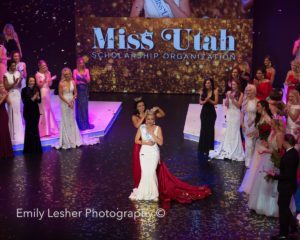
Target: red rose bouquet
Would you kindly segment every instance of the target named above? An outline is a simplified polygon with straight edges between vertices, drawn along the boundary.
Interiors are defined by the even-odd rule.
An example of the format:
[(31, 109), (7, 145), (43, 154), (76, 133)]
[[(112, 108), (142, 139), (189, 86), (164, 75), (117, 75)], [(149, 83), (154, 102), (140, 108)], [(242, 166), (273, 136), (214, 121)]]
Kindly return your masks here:
[(265, 140), (266, 142), (271, 132), (271, 127), (268, 123), (264, 122), (263, 123), (258, 125), (259, 137), (260, 140)]

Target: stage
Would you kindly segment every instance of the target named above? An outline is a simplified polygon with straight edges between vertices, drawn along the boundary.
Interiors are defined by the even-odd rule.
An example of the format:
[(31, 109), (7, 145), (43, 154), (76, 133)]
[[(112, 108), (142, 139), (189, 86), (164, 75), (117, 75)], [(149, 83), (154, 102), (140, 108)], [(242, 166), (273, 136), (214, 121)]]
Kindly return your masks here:
[[(246, 196), (237, 191), (244, 175), (245, 169), (243, 162), (237, 162), (213, 160), (209, 163), (205, 162), (197, 152), (197, 142), (184, 140), (182, 133), (186, 122), (186, 114), (191, 103), (197, 103), (197, 96), (169, 95), (145, 95), (144, 99), (149, 105), (161, 107), (166, 113), (166, 117), (156, 121), (162, 129), (164, 136), (164, 144), (161, 148), (161, 158), (175, 176), (193, 185), (201, 185), (205, 184), (211, 187), (213, 193), (211, 197), (188, 204), (172, 203), (169, 209), (165, 209), (165, 217), (156, 217), (155, 213), (163, 207), (159, 203), (149, 202), (133, 202), (128, 199), (133, 187), (131, 154), (136, 130), (132, 125), (131, 118), (133, 107), (133, 99), (141, 95), (127, 94), (92, 94), (91, 98), (92, 102), (104, 103), (109, 102), (122, 102), (122, 110), (114, 122), (108, 134), (101, 138), (100, 144), (68, 150), (61, 150), (51, 149), (38, 158), (20, 155), (11, 160), (0, 161), (0, 210), (1, 216), (0, 239), (82, 239), (86, 240), (103, 239), (172, 239), (176, 240), (191, 239), (251, 239), (255, 240), (266, 239), (277, 233), (279, 220), (258, 215), (248, 209)], [(49, 211), (50, 216), (46, 215), (40, 220), (36, 217), (17, 217), (17, 209), (24, 211)], [(82, 215), (75, 217), (53, 217), (55, 211), (66, 213), (67, 210), (77, 212), (82, 211)], [(122, 212), (123, 217), (99, 215), (84, 215), (91, 209), (99, 213)], [(135, 219), (129, 216), (124, 216), (124, 211), (147, 214)]]
[[(81, 131), (82, 136), (84, 139), (89, 138), (101, 137), (105, 136), (113, 124), (120, 112), (122, 108), (122, 102), (106, 101), (89, 101), (89, 119), (90, 123), (94, 125), (94, 128), (89, 130)], [(60, 124), (61, 116), (60, 105), (60, 101), (58, 96), (51, 93), (51, 103), (52, 109), (59, 127)], [(41, 138), (41, 142), (44, 149), (52, 146), (58, 143), (59, 139), (59, 134), (53, 136)], [(13, 151), (23, 151), (23, 144), (18, 144), (13, 146)]]

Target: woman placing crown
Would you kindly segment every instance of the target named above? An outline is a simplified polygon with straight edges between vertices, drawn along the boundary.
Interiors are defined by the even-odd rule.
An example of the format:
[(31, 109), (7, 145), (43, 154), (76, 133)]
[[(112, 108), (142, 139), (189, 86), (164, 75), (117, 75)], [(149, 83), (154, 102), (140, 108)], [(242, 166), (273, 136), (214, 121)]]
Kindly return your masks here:
[(191, 14), (189, 0), (134, 0), (131, 11), (130, 16), (131, 17), (138, 17), (140, 16), (142, 12), (144, 12), (145, 18), (186, 18), (190, 17)]
[[(138, 128), (135, 140), (135, 145), (133, 157), (133, 161), (140, 163), (140, 176), (137, 183), (137, 176), (135, 180), (135, 187), (129, 198), (133, 200), (146, 200), (155, 201), (162, 200), (165, 206), (173, 200), (175, 200), (181, 203), (188, 203), (194, 200), (201, 199), (211, 195), (211, 190), (206, 186), (192, 186), (178, 179), (173, 175), (170, 172), (165, 164), (160, 159), (160, 153), (159, 146), (162, 146), (163, 142), (163, 136), (161, 128), (155, 124), (155, 120), (156, 116), (164, 116), (164, 112), (160, 108), (156, 107), (145, 111), (145, 105), (142, 99), (136, 99), (136, 109), (144, 116), (135, 122), (133, 121), (134, 126)], [(135, 174), (135, 168), (134, 170), (134, 176)]]

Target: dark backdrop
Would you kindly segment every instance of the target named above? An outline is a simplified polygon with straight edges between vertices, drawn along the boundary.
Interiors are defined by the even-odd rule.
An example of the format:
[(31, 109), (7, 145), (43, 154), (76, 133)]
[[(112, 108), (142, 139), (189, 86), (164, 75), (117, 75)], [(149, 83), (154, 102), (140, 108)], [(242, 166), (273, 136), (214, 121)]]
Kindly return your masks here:
[[(29, 72), (35, 73), (38, 59), (44, 59), (48, 62), (51, 73), (60, 75), (60, 71), (64, 66), (75, 67), (75, 62), (76, 56), (75, 49), (76, 41), (75, 43), (74, 1), (68, 0), (36, 0), (24, 1), (16, 0), (14, 1), (1, 1), (0, 11), (0, 29), (2, 30), (5, 23), (9, 22), (13, 24), (19, 36), (21, 43), (25, 62), (27, 63)], [(296, 39), (300, 32), (299, 24), (300, 20), (300, 0), (264, 0), (262, 1), (256, 0), (253, 8), (254, 27), (253, 70), (262, 65), (264, 56), (268, 54), (273, 58), (274, 64), (277, 70), (277, 75), (275, 81), (275, 86), (280, 86), (284, 80), (286, 73), (289, 69), (289, 64), (292, 59), (292, 49), (294, 40)]]
[(263, 60), (265, 55), (270, 55), (277, 71), (274, 86), (281, 87), (287, 72), (290, 68), (290, 62), (293, 58), (292, 53), (293, 44), (299, 35), (300, 33), (300, 0), (256, 0), (254, 6), (254, 18), (253, 65), (253, 70), (263, 65)]
[(58, 80), (60, 77), (60, 72), (63, 67), (66, 66), (73, 68), (76, 62), (75, 43), (74, 2), (71, 0), (28, 0), (23, 1), (17, 0), (11, 1), (7, 0), (0, 3), (1, 7), (0, 22), (0, 29), (2, 33), (5, 23), (12, 23), (19, 36), (23, 54), (23, 59), (26, 63), (30, 73), (34, 74), (38, 68), (37, 63), (39, 59), (44, 59), (46, 60), (53, 75), (58, 73)]

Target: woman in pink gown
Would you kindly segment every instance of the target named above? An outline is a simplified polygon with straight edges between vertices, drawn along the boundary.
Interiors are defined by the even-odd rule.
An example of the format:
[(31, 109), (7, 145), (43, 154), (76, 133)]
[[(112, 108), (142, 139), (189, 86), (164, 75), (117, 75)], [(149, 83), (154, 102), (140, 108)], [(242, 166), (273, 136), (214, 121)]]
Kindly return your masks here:
[[(206, 198), (206, 197), (211, 195), (211, 190), (206, 186), (193, 186), (186, 183), (180, 180), (173, 175), (168, 169), (165, 163), (164, 164), (161, 159), (157, 167), (157, 178), (158, 182), (159, 198), (163, 203), (165, 207), (173, 200), (177, 201), (181, 203), (189, 203), (194, 200)], [(138, 128), (144, 123), (147, 112), (145, 105), (142, 99), (138, 99), (135, 103), (136, 114), (132, 116), (132, 120), (134, 127)], [(133, 151), (133, 163), (134, 187), (138, 188), (141, 176), (141, 171), (139, 153), (141, 146), (140, 144), (135, 144)], [(155, 116), (164, 116), (164, 112), (158, 107), (151, 108), (151, 112), (155, 112)]]
[(7, 59), (8, 61), (7, 55), (7, 51), (4, 45), (4, 41), (5, 41), (4, 37), (0, 35), (0, 83), (4, 82), (3, 81), (3, 77), (7, 70)]
[(41, 113), (39, 125), (40, 137), (44, 137), (58, 134), (58, 126), (51, 108), (50, 89), (51, 84), (52, 86), (52, 81), (57, 77), (55, 76), (51, 77), (51, 73), (48, 70), (47, 64), (44, 60), (40, 60), (38, 66), (39, 64), (39, 70), (36, 74), (35, 76), (37, 81), (37, 84), (40, 89), (41, 95), (41, 103), (39, 104), (40, 112)]

